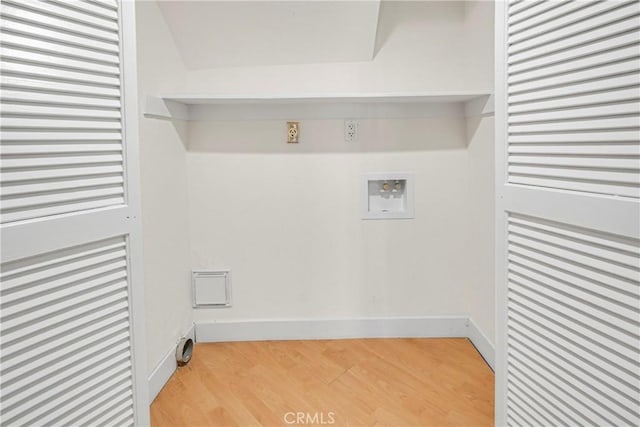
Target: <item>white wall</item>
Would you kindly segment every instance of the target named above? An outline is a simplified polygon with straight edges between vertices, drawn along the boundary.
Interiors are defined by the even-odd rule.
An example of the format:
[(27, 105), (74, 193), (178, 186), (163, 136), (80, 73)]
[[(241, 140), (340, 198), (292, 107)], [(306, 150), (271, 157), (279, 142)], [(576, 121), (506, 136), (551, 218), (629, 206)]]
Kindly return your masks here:
[(470, 277), (469, 285), (465, 298), (468, 313), (481, 330), (491, 342), (495, 344), (495, 312), (494, 241), (495, 203), (494, 168), (494, 121), (493, 117), (481, 119), (477, 118), (469, 120), (467, 128), (469, 145), (468, 152), (469, 194), (468, 202), (469, 228), (468, 243), (472, 245), (466, 268)]
[[(144, 118), (140, 115), (140, 141), (142, 209), (147, 346), (149, 374), (170, 350), (174, 348), (178, 338), (188, 329), (192, 321), (190, 286), (190, 272), (188, 222), (186, 187), (186, 124)], [(179, 91), (183, 89), (185, 71), (171, 37), (155, 2), (136, 2), (137, 26), (138, 78), (141, 109), (144, 104), (145, 95), (165, 91)]]
[[(342, 318), (388, 316), (471, 315), (488, 337), (493, 340), (493, 294), (491, 250), (493, 232), (492, 139), (491, 118), (465, 125), (460, 119), (443, 117), (415, 120), (361, 120), (359, 141), (351, 145), (344, 143), (342, 120), (304, 120), (300, 145), (286, 145), (283, 121), (207, 122), (173, 123), (141, 118), (143, 209), (148, 328), (149, 366), (153, 369), (192, 321), (221, 319)], [(493, 87), (491, 3), (392, 2), (383, 4), (375, 60), (370, 62), (227, 68), (193, 71), (185, 70), (155, 3), (139, 2), (140, 95), (177, 92), (288, 94), (341, 92), (482, 91)], [(415, 220), (365, 221), (360, 220), (360, 175), (364, 172), (413, 171), (416, 181), (416, 216)], [(190, 310), (189, 268), (193, 267), (230, 267), (233, 271), (234, 306), (228, 310)]]
[[(190, 226), (192, 264), (196, 267), (230, 267), (233, 271), (233, 308), (195, 310), (195, 321), (221, 319), (342, 318), (388, 316), (471, 315), (489, 339), (493, 341), (493, 214), (492, 119), (471, 120), (468, 127), (459, 119), (436, 118), (417, 120), (361, 120), (358, 143), (344, 143), (342, 120), (304, 120), (300, 145), (285, 145), (284, 123), (275, 121), (226, 122), (191, 122), (188, 157)], [(213, 69), (187, 72), (189, 90), (216, 93), (299, 93), (490, 90), (493, 80), (493, 42), (492, 5), (486, 2), (469, 4), (453, 2), (389, 2), (382, 5), (377, 55), (373, 62)], [(360, 177), (363, 172), (414, 172), (416, 216), (415, 220), (363, 221), (360, 217)]]
[(300, 93), (436, 91), (489, 90), (493, 87), (492, 42), (492, 2), (422, 1), (385, 1), (381, 6), (376, 44), (377, 53), (373, 61), (318, 64), (242, 67), (232, 67), (192, 71), (188, 72), (187, 87), (190, 91), (201, 91), (211, 93), (258, 93), (267, 94)]
[[(190, 216), (192, 261), (195, 266), (227, 266), (233, 269), (233, 308), (217, 310), (196, 310), (195, 319), (334, 318), (453, 314), (464, 314), (465, 289), (470, 280), (467, 272), (468, 190), (469, 173), (464, 129), (456, 119), (404, 120), (405, 131), (392, 136), (400, 127), (398, 121), (360, 121), (360, 141), (355, 144), (363, 153), (350, 154), (327, 151), (327, 145), (345, 146), (341, 121), (306, 121), (302, 123), (302, 140), (299, 146), (284, 144), (281, 123), (267, 121), (252, 124), (254, 139), (247, 142), (235, 126), (208, 122), (193, 123), (191, 130), (191, 151), (188, 156)], [(414, 220), (362, 221), (360, 215), (360, 177), (363, 172), (414, 172), (416, 196)], [(236, 144), (237, 152), (215, 152), (220, 148)], [(373, 147), (382, 146), (395, 145), (396, 151), (384, 151)], [(260, 144), (260, 149), (252, 152), (245, 149), (252, 144)], [(289, 153), (275, 153), (282, 146), (287, 146)]]
[(187, 67), (192, 69), (231, 66), (250, 66), (254, 65), (357, 61), (371, 60), (373, 53), (379, 13), (380, 0), (354, 1), (308, 1), (226, 1), (159, 1), (160, 8)]
[[(494, 121), (493, 117), (486, 118), (470, 118), (467, 123), (467, 131), (470, 182), (469, 213), (471, 222), (470, 227), (469, 241), (474, 243), (468, 265), (472, 278), (470, 282), (466, 300), (469, 314), (491, 342), (495, 344), (495, 315), (494, 234), (495, 212)], [(471, 64), (483, 64), (479, 67), (483, 76), (494, 79), (494, 9), (492, 1), (473, 1), (466, 3), (467, 33), (472, 36), (467, 46), (469, 48), (467, 58), (473, 70), (479, 68)]]

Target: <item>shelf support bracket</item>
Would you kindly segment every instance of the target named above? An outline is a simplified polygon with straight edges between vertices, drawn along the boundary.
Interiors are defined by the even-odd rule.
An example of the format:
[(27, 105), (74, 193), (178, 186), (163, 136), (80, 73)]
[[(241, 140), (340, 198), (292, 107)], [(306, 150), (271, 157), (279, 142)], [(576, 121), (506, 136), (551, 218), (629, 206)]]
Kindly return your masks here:
[(494, 98), (493, 94), (487, 95), (479, 96), (464, 103), (464, 111), (465, 117), (486, 117), (494, 115)]
[(190, 119), (190, 114), (189, 107), (185, 104), (175, 101), (167, 100), (160, 97), (152, 96), (146, 96), (144, 112), (144, 116), (148, 118), (153, 118), (169, 120), (182, 120), (186, 121)]

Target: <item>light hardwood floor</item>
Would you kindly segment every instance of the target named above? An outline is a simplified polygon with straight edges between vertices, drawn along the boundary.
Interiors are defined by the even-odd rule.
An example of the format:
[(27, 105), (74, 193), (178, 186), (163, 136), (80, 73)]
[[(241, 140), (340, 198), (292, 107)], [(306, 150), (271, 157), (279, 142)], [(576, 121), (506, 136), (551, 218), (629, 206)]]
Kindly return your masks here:
[(494, 375), (470, 342), (462, 339), (391, 339), (249, 342), (196, 344), (191, 364), (178, 369), (151, 406), (152, 426), (281, 426), (320, 425), (351, 426), (493, 426)]

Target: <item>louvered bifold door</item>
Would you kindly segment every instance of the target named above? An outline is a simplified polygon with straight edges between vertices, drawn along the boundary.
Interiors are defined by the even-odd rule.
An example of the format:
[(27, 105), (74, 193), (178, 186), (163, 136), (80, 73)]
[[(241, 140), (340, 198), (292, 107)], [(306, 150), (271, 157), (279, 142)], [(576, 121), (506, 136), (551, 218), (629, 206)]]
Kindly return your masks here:
[(640, 426), (640, 3), (636, 1), (544, 1), (522, 0), (496, 4), (496, 146), (497, 236), (496, 251), (498, 310), (496, 412), (498, 425), (527, 426), (582, 425), (615, 426)]
[(139, 247), (139, 207), (137, 155), (134, 4), (112, 0), (2, 0), (0, 7), (0, 119), (1, 143), (0, 226), (2, 245), (0, 304), (0, 424), (5, 426), (69, 425), (67, 426), (148, 424), (148, 407), (143, 359), (142, 306)]

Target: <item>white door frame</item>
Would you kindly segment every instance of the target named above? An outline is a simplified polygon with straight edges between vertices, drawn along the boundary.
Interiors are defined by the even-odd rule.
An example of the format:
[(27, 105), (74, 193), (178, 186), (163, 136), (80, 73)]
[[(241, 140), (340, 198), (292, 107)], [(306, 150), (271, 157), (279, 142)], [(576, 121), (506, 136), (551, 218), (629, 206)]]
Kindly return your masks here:
[(125, 171), (128, 186), (127, 201), (130, 211), (126, 218), (131, 224), (129, 239), (129, 264), (130, 277), (129, 281), (131, 302), (133, 371), (134, 379), (134, 401), (136, 425), (143, 426), (150, 425), (149, 399), (146, 356), (146, 339), (144, 297), (141, 208), (138, 111), (137, 56), (135, 0), (121, 0), (121, 35), (124, 114), (124, 125), (126, 146)]
[(496, 312), (495, 325), (496, 329), (495, 348), (495, 426), (506, 426), (506, 394), (507, 388), (506, 365), (506, 354), (507, 350), (506, 339), (507, 311), (506, 306), (506, 287), (507, 268), (506, 261), (507, 238), (506, 229), (507, 215), (505, 211), (504, 190), (507, 177), (505, 164), (506, 156), (507, 127), (506, 122), (507, 91), (506, 60), (506, 26), (507, 6), (505, 0), (496, 0), (495, 5), (495, 72), (494, 95), (495, 143), (495, 195), (496, 199), (495, 238), (495, 278)]

